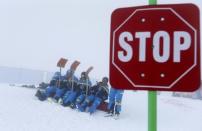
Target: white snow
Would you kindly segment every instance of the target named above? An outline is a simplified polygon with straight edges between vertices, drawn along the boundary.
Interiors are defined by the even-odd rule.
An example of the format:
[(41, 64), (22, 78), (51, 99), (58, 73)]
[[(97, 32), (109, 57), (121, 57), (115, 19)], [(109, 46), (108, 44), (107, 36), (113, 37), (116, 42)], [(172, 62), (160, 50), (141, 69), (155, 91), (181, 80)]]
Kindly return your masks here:
[[(110, 118), (104, 117), (105, 113), (100, 111), (91, 116), (87, 113), (82, 113), (68, 108), (63, 107), (55, 103), (45, 102), (41, 102), (37, 100), (34, 96), (36, 90), (19, 87), (12, 87), (5, 84), (0, 84), (0, 130), (3, 131), (147, 131), (147, 92), (140, 91), (136, 92), (130, 91), (126, 91), (124, 95), (123, 102), (123, 110), (121, 114), (120, 119), (116, 120)], [(170, 93), (164, 93), (158, 97), (158, 131), (202, 131), (202, 101), (183, 98), (175, 98), (170, 96)]]

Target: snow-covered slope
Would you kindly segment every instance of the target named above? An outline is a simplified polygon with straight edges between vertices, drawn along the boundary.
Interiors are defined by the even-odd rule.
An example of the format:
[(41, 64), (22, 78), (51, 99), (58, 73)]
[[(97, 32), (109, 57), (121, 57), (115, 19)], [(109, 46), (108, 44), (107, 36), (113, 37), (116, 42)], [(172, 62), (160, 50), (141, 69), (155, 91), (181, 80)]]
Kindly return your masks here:
[[(127, 91), (125, 92), (123, 102), (123, 110), (119, 120), (115, 120), (111, 118), (103, 117), (105, 115), (104, 112), (99, 111), (91, 116), (86, 113), (82, 113), (68, 108), (65, 108), (55, 103), (45, 102), (41, 102), (37, 100), (34, 96), (36, 90), (18, 87), (11, 87), (5, 84), (0, 84), (0, 130), (3, 131), (147, 131), (147, 92), (137, 91), (139, 92)], [(167, 94), (165, 94), (158, 96), (158, 131), (202, 131), (202, 101), (198, 100), (194, 100), (181, 98), (174, 98)]]

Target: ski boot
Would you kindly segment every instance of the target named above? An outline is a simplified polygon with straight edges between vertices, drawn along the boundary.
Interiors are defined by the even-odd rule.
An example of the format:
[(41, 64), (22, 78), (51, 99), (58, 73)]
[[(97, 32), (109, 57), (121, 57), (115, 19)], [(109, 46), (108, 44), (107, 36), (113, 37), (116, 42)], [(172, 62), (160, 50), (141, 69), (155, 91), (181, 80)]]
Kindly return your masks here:
[(119, 119), (120, 114), (121, 113), (116, 111), (114, 117), (115, 120)]
[(54, 102), (57, 103), (58, 103), (59, 99), (59, 97), (55, 96), (53, 99)]
[(58, 101), (59, 104), (62, 105), (63, 105), (63, 99), (61, 97)]
[(39, 98), (41, 95), (41, 91), (39, 90), (38, 89), (35, 95), (35, 96)]
[(75, 109), (76, 107), (75, 103), (71, 103), (70, 106), (71, 109)]
[(64, 100), (62, 104), (64, 107), (67, 107), (71, 105), (71, 102), (67, 101), (69, 102), (64, 103)]

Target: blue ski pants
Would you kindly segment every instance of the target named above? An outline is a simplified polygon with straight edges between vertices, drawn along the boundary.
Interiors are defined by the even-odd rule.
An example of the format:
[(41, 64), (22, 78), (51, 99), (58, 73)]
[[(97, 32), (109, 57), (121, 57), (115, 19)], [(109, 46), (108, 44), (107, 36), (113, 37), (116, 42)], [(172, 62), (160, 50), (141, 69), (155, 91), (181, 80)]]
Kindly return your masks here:
[(68, 89), (63, 88), (63, 89), (58, 88), (57, 87), (56, 92), (54, 96), (54, 98), (58, 98), (58, 99), (63, 97), (63, 96), (67, 90)]
[(77, 96), (78, 96), (78, 92), (72, 91), (67, 91), (64, 96), (63, 99), (63, 103), (64, 105), (68, 103), (71, 103), (75, 101)]
[(102, 100), (101, 98), (97, 97), (96, 96), (93, 102), (88, 111), (90, 114), (94, 113), (99, 105), (101, 104)]
[(109, 95), (109, 103), (107, 109), (110, 110), (115, 110), (115, 112), (120, 112), (121, 110), (121, 104), (124, 91), (125, 90), (114, 89), (116, 88), (111, 87)]
[(77, 105), (79, 111), (84, 112), (87, 106), (89, 106), (89, 105), (93, 100), (94, 102), (95, 96), (96, 95), (90, 95), (86, 97), (86, 98), (82, 103), (78, 104)]
[(55, 95), (57, 87), (55, 86), (48, 86), (45, 91), (46, 98), (47, 97), (51, 97)]

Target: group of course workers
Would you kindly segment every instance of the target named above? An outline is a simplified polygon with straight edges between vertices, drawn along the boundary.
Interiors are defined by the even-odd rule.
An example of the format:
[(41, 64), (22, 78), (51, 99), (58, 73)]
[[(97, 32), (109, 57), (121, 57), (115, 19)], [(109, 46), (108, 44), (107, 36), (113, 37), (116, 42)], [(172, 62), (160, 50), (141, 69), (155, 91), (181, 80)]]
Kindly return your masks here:
[(108, 77), (103, 77), (101, 81), (98, 82), (94, 85), (92, 85), (91, 81), (87, 73), (86, 72), (82, 72), (80, 77), (79, 79), (74, 75), (74, 71), (70, 69), (66, 71), (66, 75), (62, 76), (60, 72), (55, 72), (55, 73), (50, 82), (48, 87), (43, 91), (39, 90), (37, 91), (35, 96), (37, 96), (39, 100), (43, 101), (49, 99), (47, 100), (52, 100), (60, 104), (65, 107), (69, 106), (73, 109), (77, 109), (82, 112), (88, 112), (91, 114), (95, 112), (99, 105), (100, 106), (104, 101), (108, 100), (107, 109), (107, 113), (113, 115), (119, 115), (121, 110), (121, 103), (124, 90), (119, 90), (112, 87), (111, 87), (109, 92)]

